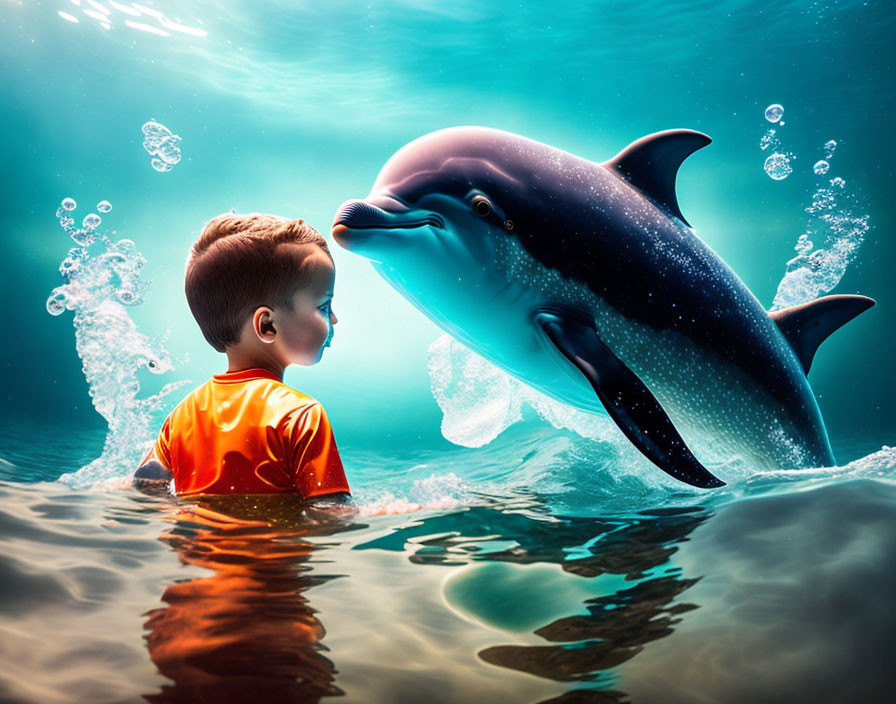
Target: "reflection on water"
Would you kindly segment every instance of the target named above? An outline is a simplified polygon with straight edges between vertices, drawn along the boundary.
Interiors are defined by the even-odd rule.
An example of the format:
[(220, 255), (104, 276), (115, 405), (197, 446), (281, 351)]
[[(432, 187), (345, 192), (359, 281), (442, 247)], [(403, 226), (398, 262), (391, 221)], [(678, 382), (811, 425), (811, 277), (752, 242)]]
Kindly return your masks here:
[(273, 507), (251, 496), (231, 505), (142, 496), (130, 491), (78, 492), (60, 484), (0, 483), (0, 700), (49, 704), (77, 702), (317, 701), (331, 694), (346, 702), (542, 702), (705, 702), (888, 701), (893, 690), (891, 594), (896, 590), (896, 487), (888, 480), (863, 479), (762, 496), (713, 507), (596, 518), (551, 514), (539, 500), (489, 496), (447, 512), (372, 517), (346, 524), (311, 523), (292, 505)]
[[(559, 606), (567, 612), (533, 629), (534, 635), (552, 645), (498, 644), (477, 653), (483, 662), (553, 680), (587, 682), (603, 691), (576, 690), (555, 701), (617, 701), (623, 694), (605, 690), (612, 682), (606, 672), (636, 656), (650, 642), (670, 635), (683, 614), (699, 606), (675, 601), (700, 579), (685, 576), (669, 561), (682, 541), (713, 514), (700, 508), (666, 509), (641, 513), (633, 518), (613, 519), (549, 516), (529, 511), (509, 511), (490, 506), (476, 506), (460, 512), (426, 518), (359, 546), (355, 549), (403, 550), (406, 544), (418, 547), (408, 559), (422, 565), (460, 565), (472, 562), (514, 563), (524, 565), (543, 563), (559, 565), (564, 572), (587, 580), (616, 576), (612, 592)], [(449, 602), (460, 603), (480, 621), (497, 623), (493, 611), (506, 612), (518, 608), (507, 601), (507, 593), (488, 584), (508, 576), (489, 573), (480, 577), (472, 574), (459, 588), (453, 581), (445, 596)], [(525, 621), (530, 612), (544, 607), (533, 603), (517, 620)], [(525, 584), (534, 599), (540, 595), (537, 584)], [(505, 618), (499, 624), (506, 630), (516, 630)], [(598, 591), (607, 586), (605, 578), (593, 587)], [(563, 593), (551, 592), (545, 596), (563, 597)]]
[(158, 693), (144, 696), (149, 702), (175, 702), (318, 701), (322, 696), (343, 694), (334, 683), (336, 672), (332, 661), (322, 654), (325, 629), (304, 594), (307, 590), (341, 575), (312, 574), (309, 561), (313, 553), (326, 548), (308, 541), (307, 537), (331, 535), (354, 526), (312, 524), (304, 520), (291, 497), (266, 497), (221, 497), (186, 506), (172, 517), (175, 525), (159, 538), (176, 551), (182, 563), (214, 571), (211, 576), (169, 584), (160, 599), (167, 606), (146, 613), (147, 647), (151, 658), (161, 674), (173, 681)]

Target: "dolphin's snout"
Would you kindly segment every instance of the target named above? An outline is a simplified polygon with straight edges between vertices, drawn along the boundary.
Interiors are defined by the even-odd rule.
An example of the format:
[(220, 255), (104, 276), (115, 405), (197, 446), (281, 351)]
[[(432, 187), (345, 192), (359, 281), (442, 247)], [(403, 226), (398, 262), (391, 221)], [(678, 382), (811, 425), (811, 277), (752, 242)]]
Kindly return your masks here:
[(333, 225), (342, 225), (352, 228), (367, 228), (381, 226), (388, 226), (390, 222), (389, 214), (381, 209), (362, 200), (351, 200), (344, 203), (339, 209), (336, 214)]

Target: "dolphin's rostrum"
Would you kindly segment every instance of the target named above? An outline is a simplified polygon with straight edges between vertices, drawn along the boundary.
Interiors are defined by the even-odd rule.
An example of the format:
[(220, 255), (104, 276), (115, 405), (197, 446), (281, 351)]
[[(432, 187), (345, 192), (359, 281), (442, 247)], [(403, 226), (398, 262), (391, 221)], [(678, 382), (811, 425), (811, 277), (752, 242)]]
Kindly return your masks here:
[(723, 485), (705, 466), (740, 458), (759, 469), (829, 466), (835, 464), (819, 409), (806, 377), (816, 348), (831, 332), (875, 303), (863, 296), (831, 296), (769, 315), (736, 275), (688, 226), (676, 201), (675, 178), (682, 160), (711, 141), (706, 135), (690, 130), (670, 130), (641, 138), (608, 162), (598, 164), (520, 136), (483, 127), (456, 127), (428, 134), (404, 146), (385, 163), (367, 199), (344, 202), (335, 216), (332, 235), (339, 244), (371, 259), (377, 271), (425, 314), (472, 350), (549, 396), (584, 410), (607, 413), (640, 451), (668, 474), (698, 487)]

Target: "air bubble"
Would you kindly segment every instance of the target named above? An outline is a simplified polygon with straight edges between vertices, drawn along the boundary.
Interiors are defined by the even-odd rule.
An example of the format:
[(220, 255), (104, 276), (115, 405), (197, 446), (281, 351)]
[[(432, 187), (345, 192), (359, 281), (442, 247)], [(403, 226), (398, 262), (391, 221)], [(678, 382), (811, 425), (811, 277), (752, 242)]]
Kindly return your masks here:
[(775, 180), (782, 180), (788, 177), (792, 172), (792, 167), (790, 163), (790, 157), (782, 153), (774, 153), (767, 158), (764, 165), (764, 169), (769, 176)]
[(769, 122), (776, 123), (780, 121), (784, 112), (783, 106), (779, 104), (772, 104), (767, 107), (765, 111), (765, 117)]
[(779, 146), (780, 142), (776, 135), (776, 131), (770, 128), (761, 138), (759, 144), (760, 148), (764, 151), (770, 148), (774, 150)]
[(825, 157), (826, 159), (830, 159), (832, 157), (837, 146), (837, 142), (834, 140), (828, 140), (823, 146)]
[(110, 202), (106, 200), (103, 200), (98, 203), (96, 207), (97, 211), (104, 214), (110, 212), (112, 208), (112, 206)]
[(818, 160), (813, 167), (813, 172), (817, 175), (822, 175), (827, 173), (829, 169), (830, 165), (827, 161), (823, 160)]
[(143, 125), (142, 129), (145, 139), (143, 143), (144, 148), (153, 158), (151, 164), (155, 170), (162, 173), (170, 171), (172, 167), (180, 162), (182, 157), (180, 149), (181, 139), (178, 135), (172, 133), (168, 128), (161, 124), (151, 120)]
[(51, 315), (56, 316), (60, 315), (66, 310), (66, 297), (62, 292), (54, 291), (47, 300), (46, 305), (47, 310)]
[(92, 230), (97, 228), (102, 222), (100, 216), (94, 213), (86, 215), (82, 222), (82, 227)]
[(172, 136), (162, 141), (157, 150), (157, 156), (168, 164), (175, 165), (181, 161), (181, 153), (179, 147), (181, 141), (179, 136)]
[(91, 230), (83, 229), (76, 229), (69, 232), (70, 237), (79, 245), (83, 247), (90, 246), (94, 240), (94, 235)]
[(152, 167), (157, 171), (163, 173), (171, 171), (173, 168), (173, 164), (168, 163), (157, 157), (154, 157), (151, 162)]
[(66, 198), (62, 201), (61, 206), (65, 211), (73, 211), (76, 207), (76, 203), (74, 199), (70, 198)]

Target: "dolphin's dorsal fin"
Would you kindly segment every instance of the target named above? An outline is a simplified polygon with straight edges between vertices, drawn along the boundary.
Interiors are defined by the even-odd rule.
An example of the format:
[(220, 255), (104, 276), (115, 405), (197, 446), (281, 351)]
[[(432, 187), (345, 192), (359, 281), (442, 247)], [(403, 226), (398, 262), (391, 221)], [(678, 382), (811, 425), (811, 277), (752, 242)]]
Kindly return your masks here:
[(804, 304), (769, 313), (772, 318), (786, 338), (802, 364), (804, 371), (808, 374), (813, 359), (819, 345), (833, 332), (875, 304), (874, 300), (865, 296), (844, 294), (823, 297)]
[(664, 131), (645, 136), (631, 144), (612, 159), (601, 165), (616, 173), (671, 214), (689, 226), (681, 212), (676, 198), (675, 183), (677, 172), (682, 162), (693, 153), (711, 142), (711, 137), (697, 131), (682, 129)]

